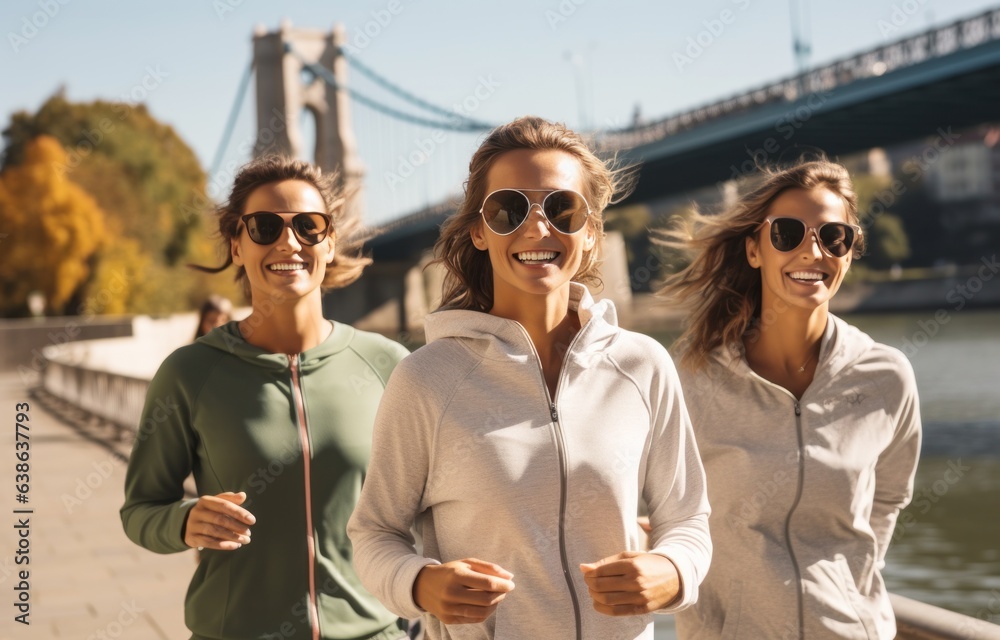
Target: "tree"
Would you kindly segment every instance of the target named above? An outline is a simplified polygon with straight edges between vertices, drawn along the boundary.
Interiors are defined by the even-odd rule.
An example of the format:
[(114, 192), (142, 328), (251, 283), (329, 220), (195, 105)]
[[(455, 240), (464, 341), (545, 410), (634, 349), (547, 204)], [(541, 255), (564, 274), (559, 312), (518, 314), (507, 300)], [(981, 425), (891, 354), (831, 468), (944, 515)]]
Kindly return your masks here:
[(36, 137), (47, 134), (57, 139), (67, 151), (60, 165), (68, 178), (91, 194), (106, 214), (108, 238), (112, 238), (93, 259), (91, 280), (66, 306), (73, 313), (81, 306), (92, 312), (166, 313), (198, 306), (210, 290), (240, 300), (241, 292), (227, 277), (197, 273), (185, 268), (186, 263), (216, 264), (211, 222), (207, 215), (211, 203), (205, 194), (206, 176), (193, 152), (170, 127), (159, 122), (141, 105), (111, 102), (72, 103), (56, 93), (36, 113), (16, 112), (3, 135), (7, 143), (3, 153), (4, 171), (15, 168), (25, 161), (27, 148)]
[(884, 213), (875, 219), (868, 229), (869, 234), (866, 258), (875, 269), (887, 269), (906, 260), (910, 256), (911, 252), (907, 235), (900, 217), (891, 213)]
[(632, 276), (630, 280), (633, 291), (649, 291), (652, 282), (659, 274), (659, 266), (651, 252), (651, 243), (649, 235), (649, 228), (652, 218), (649, 207), (643, 204), (614, 207), (605, 213), (605, 231), (617, 231), (621, 233), (625, 242), (629, 271)]
[(67, 305), (87, 282), (99, 250), (107, 240), (104, 212), (86, 191), (68, 179), (62, 168), (68, 157), (58, 141), (50, 136), (40, 136), (24, 146), (21, 164), (0, 171), (0, 227), (6, 235), (0, 253), (0, 313), (5, 316), (26, 315), (26, 302), (29, 291), (39, 290), (45, 295), (47, 309), (59, 314), (66, 310)]

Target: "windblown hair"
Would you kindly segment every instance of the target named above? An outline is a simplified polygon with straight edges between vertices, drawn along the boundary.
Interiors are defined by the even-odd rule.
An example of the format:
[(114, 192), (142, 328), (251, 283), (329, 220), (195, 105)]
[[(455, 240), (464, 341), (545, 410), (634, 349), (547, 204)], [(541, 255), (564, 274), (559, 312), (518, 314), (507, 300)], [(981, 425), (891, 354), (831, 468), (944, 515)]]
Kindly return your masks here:
[(446, 269), (441, 307), (489, 312), (493, 305), (493, 273), (488, 253), (474, 247), (470, 232), (477, 225), (482, 223), (480, 209), (487, 194), (488, 173), (499, 156), (506, 152), (520, 149), (565, 151), (575, 157), (581, 163), (586, 198), (592, 211), (590, 220), (596, 239), (594, 247), (584, 254), (580, 269), (573, 277), (574, 281), (592, 284), (600, 284), (598, 267), (604, 238), (603, 213), (606, 207), (629, 193), (634, 183), (634, 172), (631, 167), (619, 167), (614, 160), (602, 161), (587, 145), (581, 136), (563, 124), (550, 122), (536, 116), (525, 116), (493, 129), (474, 154), (470, 162), (464, 197), (455, 213), (443, 224), (435, 249), (435, 262), (442, 263)]
[[(240, 232), (241, 217), (247, 213), (246, 204), (252, 192), (263, 185), (290, 180), (307, 182), (316, 188), (325, 203), (326, 212), (332, 216), (332, 228), (335, 234), (334, 261), (326, 267), (323, 287), (328, 289), (345, 287), (359, 278), (362, 272), (372, 261), (361, 254), (362, 243), (356, 236), (361, 223), (356, 216), (348, 212), (338, 175), (332, 172), (323, 173), (320, 168), (305, 161), (278, 155), (267, 155), (254, 160), (243, 166), (236, 175), (228, 200), (216, 208), (215, 213), (218, 219), (218, 231), (221, 247), (227, 256), (225, 263), (218, 267), (190, 266), (195, 269), (211, 273), (221, 272), (233, 264), (230, 243)], [(245, 268), (239, 265), (234, 279), (242, 285), (246, 298), (251, 298), (250, 287)]]
[[(705, 215), (696, 211), (674, 224), (670, 229), (657, 233), (654, 241), (662, 246), (680, 251), (692, 260), (687, 267), (667, 278), (659, 293), (670, 302), (688, 311), (686, 327), (678, 342), (684, 363), (696, 369), (704, 365), (710, 353), (720, 345), (731, 346), (739, 343), (759, 324), (762, 301), (762, 283), (760, 271), (750, 266), (747, 258), (746, 239), (756, 235), (775, 199), (786, 190), (824, 188), (839, 196), (844, 201), (849, 223), (859, 224), (856, 197), (848, 171), (841, 165), (825, 160), (812, 160), (782, 170), (764, 169), (760, 183), (728, 209), (717, 215)], [(858, 258), (864, 251), (864, 235), (854, 243), (853, 256)]]

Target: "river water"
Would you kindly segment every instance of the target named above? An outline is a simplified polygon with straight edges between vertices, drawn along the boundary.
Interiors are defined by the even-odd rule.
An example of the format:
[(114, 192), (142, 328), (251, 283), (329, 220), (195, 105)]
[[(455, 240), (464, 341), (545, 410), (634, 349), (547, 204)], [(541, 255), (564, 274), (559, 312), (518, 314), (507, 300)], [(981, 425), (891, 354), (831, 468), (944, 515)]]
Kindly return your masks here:
[[(1000, 624), (1000, 311), (949, 310), (900, 314), (844, 316), (846, 320), (870, 334), (875, 340), (902, 349), (913, 365), (918, 385), (924, 431), (924, 444), (915, 482), (915, 499), (902, 515), (882, 573), (891, 592)], [(671, 616), (658, 620), (656, 640), (675, 638)], [(667, 345), (674, 336), (659, 337)]]

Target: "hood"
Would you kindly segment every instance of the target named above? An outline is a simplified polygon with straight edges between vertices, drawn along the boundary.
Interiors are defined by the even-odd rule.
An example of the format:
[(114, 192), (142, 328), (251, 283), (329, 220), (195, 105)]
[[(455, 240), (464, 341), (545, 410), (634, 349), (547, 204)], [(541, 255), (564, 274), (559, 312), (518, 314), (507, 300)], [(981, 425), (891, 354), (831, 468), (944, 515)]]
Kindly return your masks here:
[[(860, 330), (830, 313), (821, 343), (819, 360), (814, 383), (824, 383), (836, 377), (843, 369), (863, 356), (876, 344), (872, 338)], [(726, 367), (742, 375), (748, 375), (751, 370), (746, 360), (742, 343), (719, 347), (713, 353), (711, 357)]]
[[(524, 327), (516, 321), (498, 317), (485, 312), (466, 310), (441, 310), (428, 315), (425, 320), (425, 334), (428, 343), (447, 338), (460, 338), (480, 356), (488, 359), (526, 361), (534, 356), (534, 348)], [(619, 335), (616, 310), (612, 301), (604, 299), (595, 302), (586, 287), (580, 283), (570, 282), (569, 309), (578, 313), (581, 329), (574, 339), (574, 349), (567, 357), (587, 360), (599, 356)]]
[[(220, 350), (235, 356), (249, 363), (266, 369), (285, 370), (289, 369), (289, 358), (287, 354), (271, 353), (249, 343), (244, 340), (239, 330), (238, 321), (231, 321), (214, 329), (204, 336), (197, 338), (196, 343)], [(331, 321), (334, 327), (330, 335), (320, 344), (301, 353), (300, 366), (301, 371), (307, 371), (322, 365), (324, 361), (347, 348), (352, 340), (355, 330), (351, 326)]]

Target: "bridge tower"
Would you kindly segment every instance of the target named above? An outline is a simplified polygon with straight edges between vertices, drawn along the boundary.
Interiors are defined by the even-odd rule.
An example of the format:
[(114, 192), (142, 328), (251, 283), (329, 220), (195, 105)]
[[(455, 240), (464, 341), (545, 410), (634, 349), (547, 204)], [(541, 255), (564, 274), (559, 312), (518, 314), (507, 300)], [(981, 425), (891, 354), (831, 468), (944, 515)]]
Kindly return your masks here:
[[(255, 29), (253, 41), (257, 112), (257, 139), (254, 149), (255, 158), (271, 152), (301, 158), (305, 148), (301, 126), (301, 114), (307, 109), (315, 119), (315, 157), (311, 160), (325, 171), (337, 170), (346, 193), (350, 196), (348, 205), (358, 213), (363, 213), (362, 184), (364, 169), (359, 158), (350, 115), (350, 98), (347, 92), (347, 62), (341, 52), (341, 47), (346, 41), (346, 33), (342, 25), (335, 25), (330, 32), (292, 27), (290, 21), (284, 20), (277, 31), (268, 32), (262, 24)], [(315, 64), (331, 71), (340, 91), (309, 71), (305, 64)]]

